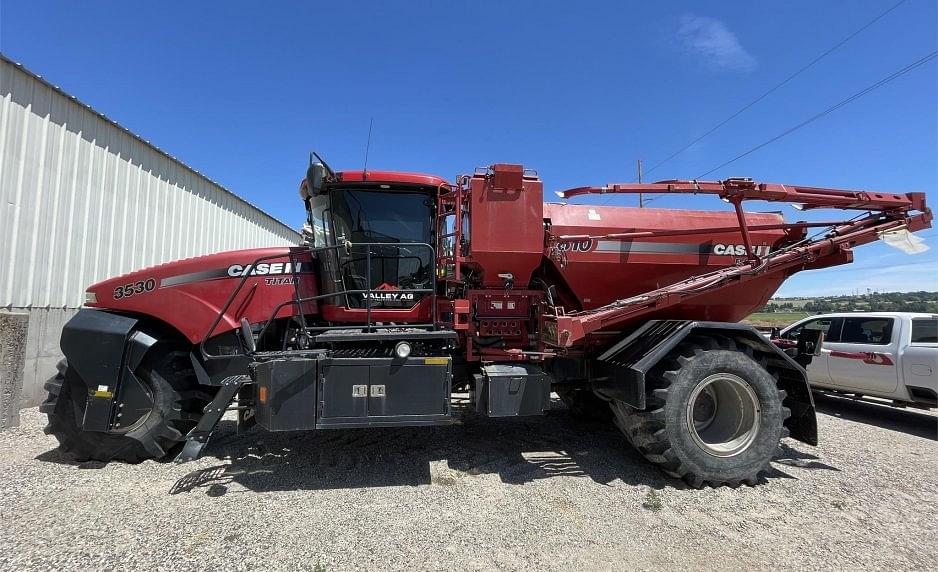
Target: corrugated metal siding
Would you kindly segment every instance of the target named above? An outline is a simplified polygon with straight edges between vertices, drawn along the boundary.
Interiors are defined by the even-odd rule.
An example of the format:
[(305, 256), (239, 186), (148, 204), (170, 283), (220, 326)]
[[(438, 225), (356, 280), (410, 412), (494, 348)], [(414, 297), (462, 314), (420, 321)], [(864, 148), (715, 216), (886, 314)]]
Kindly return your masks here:
[(0, 62), (0, 242), (0, 307), (33, 308), (80, 308), (85, 288), (98, 280), (167, 261), (226, 250), (297, 243), (298, 233), (69, 96), (4, 58)]

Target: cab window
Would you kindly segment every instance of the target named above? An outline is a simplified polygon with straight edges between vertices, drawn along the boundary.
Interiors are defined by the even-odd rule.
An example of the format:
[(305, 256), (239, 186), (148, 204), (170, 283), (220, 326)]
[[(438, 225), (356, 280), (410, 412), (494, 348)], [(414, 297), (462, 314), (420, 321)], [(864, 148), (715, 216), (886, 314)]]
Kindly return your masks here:
[(916, 344), (929, 344), (938, 343), (938, 318), (912, 318), (911, 343)]
[(819, 318), (804, 323), (788, 331), (782, 338), (796, 341), (803, 330), (819, 330), (825, 333), (825, 341), (835, 342), (838, 341), (842, 322), (842, 318)]
[(328, 222), (328, 211), (329, 203), (327, 194), (321, 194), (311, 198), (311, 206), (310, 210), (309, 223), (312, 229), (313, 239), (312, 247), (316, 248), (321, 248), (330, 245), (331, 241), (331, 235)]
[(847, 343), (881, 345), (888, 345), (891, 341), (894, 319), (888, 318), (851, 317), (844, 320), (840, 343)]

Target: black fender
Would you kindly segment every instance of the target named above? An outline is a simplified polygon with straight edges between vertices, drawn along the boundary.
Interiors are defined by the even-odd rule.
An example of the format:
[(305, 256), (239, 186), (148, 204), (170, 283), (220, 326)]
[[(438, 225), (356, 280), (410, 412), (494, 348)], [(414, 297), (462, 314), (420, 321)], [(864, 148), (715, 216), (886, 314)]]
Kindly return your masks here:
[(134, 373), (142, 362), (147, 352), (158, 340), (140, 330), (138, 319), (101, 310), (82, 309), (63, 326), (60, 342), (60, 347), (70, 368), (74, 370), (88, 388), (88, 400), (82, 429), (89, 431), (110, 431), (116, 404), (125, 403), (134, 405), (133, 409), (146, 408), (148, 403), (152, 404), (152, 398)]
[(646, 323), (588, 363), (589, 377), (593, 390), (601, 396), (622, 401), (637, 409), (646, 409), (645, 376), (673, 349), (691, 333), (698, 335), (717, 335), (733, 339), (736, 343), (750, 348), (762, 358), (776, 377), (779, 388), (785, 390), (787, 394), (783, 404), (791, 410), (791, 415), (785, 424), (793, 438), (811, 445), (817, 445), (818, 437), (815, 407), (806, 372), (799, 364), (764, 337), (753, 326), (737, 323), (679, 320), (654, 320)]

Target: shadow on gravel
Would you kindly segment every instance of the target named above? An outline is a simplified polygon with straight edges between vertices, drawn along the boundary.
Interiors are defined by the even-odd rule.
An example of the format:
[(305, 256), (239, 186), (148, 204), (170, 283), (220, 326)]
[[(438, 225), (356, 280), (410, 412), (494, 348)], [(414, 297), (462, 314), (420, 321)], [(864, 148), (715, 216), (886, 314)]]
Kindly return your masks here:
[(80, 469), (100, 469), (107, 466), (107, 462), (97, 461), (81, 461), (76, 459), (70, 454), (62, 452), (60, 449), (56, 448), (38, 455), (34, 458), (39, 461), (70, 466), (76, 466)]
[[(775, 465), (780, 465), (794, 467), (802, 469), (818, 469), (835, 471), (840, 472), (838, 468), (820, 461), (820, 458), (815, 455), (795, 449), (783, 442), (780, 445), (780, 453), (772, 460)], [(796, 478), (781, 471), (778, 467), (773, 466), (769, 474), (770, 477), (775, 476), (786, 478)]]
[[(461, 478), (496, 473), (504, 484), (521, 484), (561, 476), (585, 478), (605, 486), (618, 478), (631, 485), (655, 488), (687, 488), (683, 482), (664, 475), (632, 449), (614, 426), (573, 420), (563, 409), (540, 417), (521, 419), (491, 419), (467, 417), (462, 424), (445, 427), (362, 429), (292, 433), (271, 433), (256, 429), (237, 437), (233, 421), (223, 421), (202, 457), (222, 461), (215, 466), (190, 472), (178, 481), (169, 492), (174, 495), (203, 489), (210, 496), (223, 496), (233, 482), (251, 491), (314, 490), (423, 485), (454, 486)], [(781, 453), (780, 462), (788, 460), (806, 461), (798, 467), (835, 469), (817, 462), (789, 447)], [(767, 478), (795, 478), (773, 467)], [(445, 463), (446, 469), (431, 471), (432, 463)]]
[(815, 402), (818, 413), (836, 417), (847, 420), (872, 425), (886, 429), (932, 440), (938, 440), (938, 417), (925, 413), (906, 408), (898, 408), (883, 404), (861, 401), (845, 397), (839, 397), (823, 394), (814, 394)]

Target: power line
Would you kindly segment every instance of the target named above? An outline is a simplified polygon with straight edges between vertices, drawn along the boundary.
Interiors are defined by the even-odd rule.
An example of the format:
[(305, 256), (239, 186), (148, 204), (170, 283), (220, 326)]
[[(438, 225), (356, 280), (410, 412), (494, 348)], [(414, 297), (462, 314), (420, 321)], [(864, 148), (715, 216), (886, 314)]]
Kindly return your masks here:
[[(713, 168), (698, 176), (698, 180), (738, 160), (743, 158), (776, 141), (821, 118), (905, 74), (935, 58), (938, 54), (938, 50), (895, 72), (862, 90), (790, 128), (762, 143)], [(644, 199), (645, 204), (667, 195), (662, 193)]]
[(934, 51), (928, 55), (906, 66), (860, 91), (844, 99), (832, 106), (787, 129), (766, 141), (757, 145), (729, 160), (713, 168), (698, 176), (698, 180), (751, 154), (768, 145), (796, 131), (846, 105), (884, 85), (921, 66), (938, 56), (938, 51)]
[(877, 16), (833, 46), (813, 59), (805, 65), (759, 96), (707, 131), (654, 165), (645, 171), (645, 176), (671, 160), (714, 132), (782, 87), (798, 76), (812, 67), (821, 60), (830, 54), (906, 2), (908, 0), (901, 0)]

